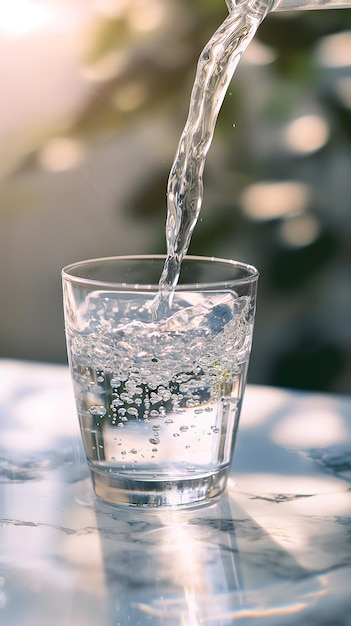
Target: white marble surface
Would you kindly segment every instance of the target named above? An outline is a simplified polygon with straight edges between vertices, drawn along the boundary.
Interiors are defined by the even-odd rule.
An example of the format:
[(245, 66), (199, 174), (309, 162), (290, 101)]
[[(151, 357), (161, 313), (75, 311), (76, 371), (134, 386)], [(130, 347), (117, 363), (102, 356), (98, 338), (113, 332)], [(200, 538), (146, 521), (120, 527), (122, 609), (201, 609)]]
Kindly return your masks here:
[(155, 512), (105, 507), (94, 502), (80, 440), (68, 370), (64, 367), (2, 360), (0, 366), (0, 624), (7, 626), (142, 626), (146, 625), (191, 626), (268, 625), (351, 626), (351, 398), (249, 386), (246, 395), (230, 482), (225, 496), (216, 505), (187, 511)]

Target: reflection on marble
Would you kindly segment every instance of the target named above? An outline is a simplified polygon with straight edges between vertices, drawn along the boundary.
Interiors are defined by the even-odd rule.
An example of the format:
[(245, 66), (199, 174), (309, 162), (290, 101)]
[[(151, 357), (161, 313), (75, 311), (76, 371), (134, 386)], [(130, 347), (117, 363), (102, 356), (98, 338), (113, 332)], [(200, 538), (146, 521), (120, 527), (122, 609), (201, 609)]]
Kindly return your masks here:
[(0, 622), (6, 626), (161, 626), (229, 626), (237, 621), (246, 626), (324, 625), (351, 626), (351, 399), (248, 386), (231, 477), (226, 495), (212, 506), (181, 510), (143, 510), (107, 506), (94, 500), (80, 440), (68, 372), (65, 367), (5, 361), (0, 362)]

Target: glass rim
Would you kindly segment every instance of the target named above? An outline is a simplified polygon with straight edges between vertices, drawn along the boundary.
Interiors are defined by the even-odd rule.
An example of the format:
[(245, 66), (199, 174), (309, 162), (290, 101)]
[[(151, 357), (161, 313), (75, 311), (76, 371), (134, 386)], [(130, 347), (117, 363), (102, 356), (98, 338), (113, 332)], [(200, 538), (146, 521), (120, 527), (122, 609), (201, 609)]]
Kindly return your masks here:
[[(165, 262), (167, 255), (163, 254), (145, 254), (143, 255), (121, 255), (93, 258), (80, 261), (74, 262), (63, 267), (61, 271), (62, 278), (67, 282), (94, 287), (98, 287), (118, 289), (123, 289), (123, 291), (139, 289), (139, 290), (158, 291), (159, 287), (159, 283), (130, 283), (114, 281), (107, 281), (84, 277), (74, 274), (74, 271), (90, 264), (101, 264), (105, 262), (122, 261), (161, 261)], [(204, 289), (206, 287), (210, 288), (223, 286), (244, 284), (257, 282), (259, 276), (259, 272), (256, 267), (250, 264), (225, 258), (196, 255), (186, 255), (182, 261), (192, 261), (212, 263), (226, 265), (245, 270), (248, 274), (239, 278), (228, 279), (222, 281), (214, 280), (190, 283), (178, 283), (175, 288), (175, 291), (184, 291)]]

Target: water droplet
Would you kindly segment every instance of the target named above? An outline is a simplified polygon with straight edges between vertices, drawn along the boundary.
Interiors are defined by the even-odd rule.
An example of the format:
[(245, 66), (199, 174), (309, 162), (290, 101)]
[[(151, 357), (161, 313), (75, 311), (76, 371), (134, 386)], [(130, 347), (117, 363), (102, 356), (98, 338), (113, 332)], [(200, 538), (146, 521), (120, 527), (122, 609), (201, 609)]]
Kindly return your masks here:
[(124, 427), (124, 423), (120, 422), (119, 424), (118, 422), (118, 428), (123, 428)]
[(104, 382), (104, 377), (102, 376), (98, 376), (96, 380), (98, 380), (96, 381), (100, 383)]
[(121, 455), (125, 456), (126, 455), (126, 451), (124, 449), (122, 452), (121, 450)]
[(111, 462), (112, 460), (113, 462), (117, 460), (116, 459), (113, 455), (111, 458)]
[(160, 429), (161, 427), (160, 425), (156, 424), (157, 425), (153, 425), (152, 428), (155, 432), (156, 431)]
[(179, 430), (182, 432), (186, 432), (188, 430), (188, 426), (187, 425), (184, 425), (180, 426)]
[(214, 426), (211, 427), (212, 432), (217, 433), (221, 432), (220, 431), (220, 429), (218, 427)]
[(130, 451), (131, 454), (137, 454), (137, 452), (138, 452), (136, 448), (132, 448)]
[(157, 452), (158, 450), (158, 448), (152, 448), (152, 452)]
[(173, 420), (174, 419), (168, 418), (169, 419), (165, 420), (165, 424), (172, 424), (174, 423)]
[(180, 437), (180, 434), (176, 432), (176, 433), (173, 434), (173, 437)]

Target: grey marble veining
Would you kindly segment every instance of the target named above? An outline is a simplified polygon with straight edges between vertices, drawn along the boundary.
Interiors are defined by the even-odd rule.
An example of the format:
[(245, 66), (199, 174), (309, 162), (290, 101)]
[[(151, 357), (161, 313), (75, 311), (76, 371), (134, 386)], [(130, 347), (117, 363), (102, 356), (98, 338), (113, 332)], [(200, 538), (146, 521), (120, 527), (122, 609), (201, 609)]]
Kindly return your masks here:
[(107, 506), (94, 500), (80, 441), (68, 371), (63, 367), (0, 360), (0, 624), (6, 626), (160, 626), (228, 626), (232, 624), (275, 626), (351, 626), (351, 399), (257, 387), (248, 387), (229, 486), (225, 495), (214, 505), (186, 510), (150, 511)]

